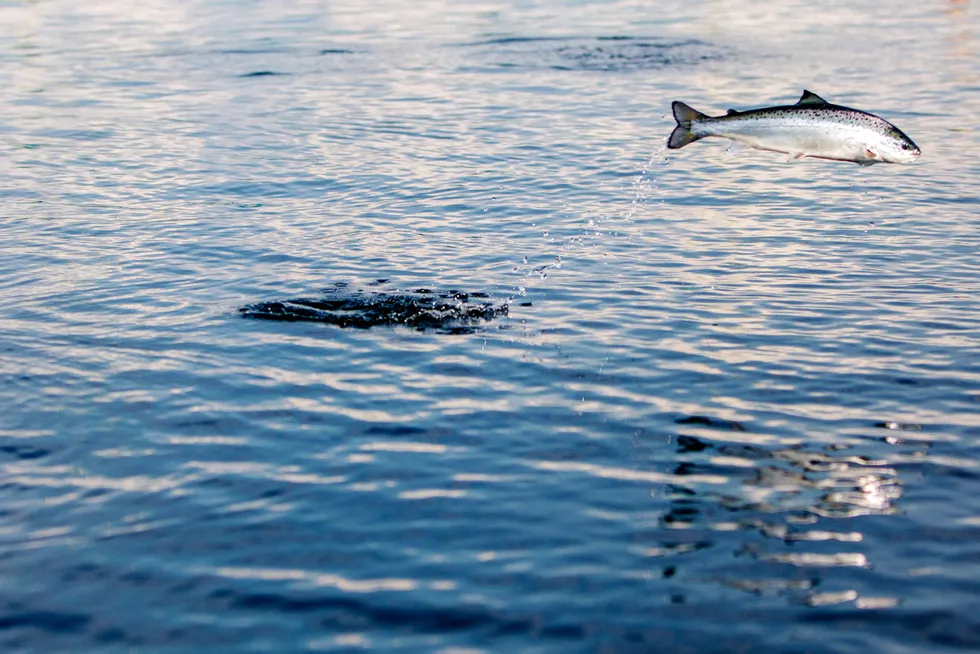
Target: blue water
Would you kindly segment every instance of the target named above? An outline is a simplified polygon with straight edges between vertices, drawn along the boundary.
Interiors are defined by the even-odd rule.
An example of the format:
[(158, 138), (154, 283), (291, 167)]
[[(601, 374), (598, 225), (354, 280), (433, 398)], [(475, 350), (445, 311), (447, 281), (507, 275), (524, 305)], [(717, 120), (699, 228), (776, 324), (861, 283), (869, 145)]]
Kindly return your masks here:
[[(980, 650), (980, 64), (976, 2), (631, 2), (414, 3), (162, 1), (82, 3), (0, 2), (0, 649), (5, 652), (637, 652), (941, 653)], [(708, 141), (667, 153), (672, 99), (712, 113), (794, 101), (803, 90), (889, 118), (917, 142), (924, 156), (910, 167), (799, 160)], [(238, 309), (257, 303), (346, 293), (368, 300), (420, 291), (483, 293), (506, 313), (464, 329), (381, 325), (366, 328), (242, 318)]]

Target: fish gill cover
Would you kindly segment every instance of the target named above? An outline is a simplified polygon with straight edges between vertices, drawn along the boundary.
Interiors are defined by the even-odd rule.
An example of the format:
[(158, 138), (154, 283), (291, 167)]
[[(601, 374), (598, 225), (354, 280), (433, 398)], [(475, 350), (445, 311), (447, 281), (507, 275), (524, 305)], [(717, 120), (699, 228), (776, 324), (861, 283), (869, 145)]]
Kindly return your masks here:
[(277, 300), (247, 305), (238, 310), (239, 314), (247, 318), (294, 322), (301, 321), (328, 323), (339, 327), (364, 329), (380, 326), (405, 325), (421, 331), (430, 329), (440, 333), (473, 333), (482, 324), (508, 314), (508, 303), (494, 304), (486, 292), (467, 292), (456, 290), (439, 291), (423, 288), (407, 291), (350, 291), (346, 284), (341, 283), (322, 290), (320, 297)]

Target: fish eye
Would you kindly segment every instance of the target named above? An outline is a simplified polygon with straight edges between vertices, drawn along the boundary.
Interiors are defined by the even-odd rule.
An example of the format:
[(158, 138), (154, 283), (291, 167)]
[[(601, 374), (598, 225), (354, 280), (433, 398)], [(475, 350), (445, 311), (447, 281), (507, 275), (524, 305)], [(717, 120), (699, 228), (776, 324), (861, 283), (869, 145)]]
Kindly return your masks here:
[(906, 142), (907, 143), (902, 143), (901, 148), (906, 151), (911, 149), (911, 148), (910, 144)]

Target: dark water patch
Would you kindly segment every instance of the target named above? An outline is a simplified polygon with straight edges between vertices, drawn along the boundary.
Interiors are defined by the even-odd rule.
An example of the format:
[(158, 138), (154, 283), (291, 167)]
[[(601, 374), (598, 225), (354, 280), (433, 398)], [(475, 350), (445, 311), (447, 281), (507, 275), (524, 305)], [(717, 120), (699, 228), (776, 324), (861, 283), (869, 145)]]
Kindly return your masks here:
[(746, 428), (738, 422), (697, 415), (677, 418), (674, 423), (682, 425), (695, 425), (704, 426), (740, 432), (747, 432)]
[(679, 435), (677, 441), (678, 451), (682, 453), (693, 452), (699, 452), (703, 451), (709, 447), (709, 444), (695, 437), (684, 435)]
[(345, 54), (354, 54), (353, 50), (338, 48), (329, 48), (320, 50), (319, 55)]
[(419, 437), (429, 433), (424, 429), (414, 427), (407, 425), (373, 425), (366, 429), (364, 433), (368, 435), (377, 435), (401, 437)]
[(41, 631), (57, 633), (72, 633), (80, 631), (87, 625), (90, 620), (87, 616), (77, 614), (46, 611), (30, 611), (28, 612), (17, 612), (0, 615), (0, 630), (25, 629), (36, 629)]
[(851, 610), (832, 610), (806, 614), (800, 617), (800, 621), (808, 623), (820, 623), (833, 625), (837, 629), (849, 628), (856, 631), (863, 630), (879, 632), (886, 628), (897, 637), (906, 639), (910, 642), (920, 642), (924, 639), (937, 646), (959, 648), (963, 651), (978, 651), (980, 647), (980, 621), (957, 612), (945, 610), (926, 610), (914, 611), (898, 609), (870, 611)]
[(11, 455), (22, 460), (28, 460), (41, 458), (51, 453), (47, 449), (21, 445), (5, 445), (0, 447), (0, 453)]
[(290, 74), (281, 72), (264, 70), (265, 71), (257, 71), (243, 74), (238, 76), (241, 78), (257, 78), (262, 77), (283, 76), (287, 76)]
[(94, 637), (96, 641), (101, 644), (113, 644), (123, 642), (128, 640), (126, 633), (120, 629), (110, 628), (98, 632)]
[(513, 37), (485, 40), (462, 45), (481, 49), (486, 59), (485, 66), (491, 68), (629, 72), (639, 70), (659, 69), (672, 66), (686, 66), (724, 58), (724, 52), (716, 46), (695, 39), (677, 40), (655, 37), (604, 36), (600, 37)]
[(239, 309), (241, 315), (248, 318), (293, 322), (303, 321), (324, 323), (344, 327), (364, 329), (381, 326), (405, 325), (421, 331), (433, 330), (439, 333), (465, 334), (476, 331), (478, 326), (508, 314), (507, 303), (494, 304), (486, 292), (438, 291), (422, 288), (406, 292), (379, 292), (349, 291), (343, 283), (322, 291), (324, 295), (317, 298), (301, 298), (264, 302), (248, 305)]
[(509, 45), (512, 44), (537, 43), (557, 42), (569, 40), (568, 37), (502, 37), (470, 42), (461, 44), (462, 47), (475, 46)]
[(691, 65), (719, 57), (705, 51), (703, 42), (695, 41), (669, 42), (617, 41), (602, 45), (580, 44), (558, 48), (556, 52), (567, 62), (570, 69), (612, 71), (621, 70), (641, 70), (678, 65)]
[(355, 625), (361, 628), (391, 630), (413, 633), (429, 633), (444, 634), (448, 632), (478, 631), (490, 636), (510, 636), (531, 634), (548, 639), (581, 639), (586, 633), (585, 627), (577, 624), (562, 624), (542, 625), (539, 617), (502, 614), (479, 607), (442, 607), (418, 605), (402, 606), (392, 603), (373, 603), (349, 597), (293, 597), (272, 593), (245, 594), (240, 596), (226, 591), (219, 591), (212, 596), (217, 599), (231, 596), (231, 607), (242, 610), (273, 611), (289, 614), (315, 614), (323, 628), (333, 629)]

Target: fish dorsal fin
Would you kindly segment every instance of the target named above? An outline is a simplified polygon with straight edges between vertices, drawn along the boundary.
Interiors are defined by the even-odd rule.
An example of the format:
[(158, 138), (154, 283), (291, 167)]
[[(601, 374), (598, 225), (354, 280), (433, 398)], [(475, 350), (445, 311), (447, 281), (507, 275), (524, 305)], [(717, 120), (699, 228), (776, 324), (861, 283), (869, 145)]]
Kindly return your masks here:
[(799, 105), (824, 105), (829, 104), (823, 98), (805, 89), (800, 99), (796, 104)]
[(729, 116), (735, 115), (739, 113), (737, 110), (733, 109), (728, 109), (727, 114)]

